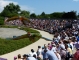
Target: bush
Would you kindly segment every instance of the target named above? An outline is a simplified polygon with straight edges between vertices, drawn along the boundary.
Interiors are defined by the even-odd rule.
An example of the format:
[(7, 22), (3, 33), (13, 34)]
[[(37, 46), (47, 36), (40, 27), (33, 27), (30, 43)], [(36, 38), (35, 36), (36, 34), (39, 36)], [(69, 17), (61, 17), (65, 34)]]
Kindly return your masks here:
[[(23, 36), (26, 36), (24, 35), (23, 34), (21, 39), (20, 36), (18, 40), (14, 39), (16, 40), (11, 40), (1, 39), (0, 37), (0, 55), (2, 55), (8, 53), (9, 53), (16, 50), (24, 47), (27, 46), (32, 43), (38, 40), (41, 36), (39, 32), (28, 28), (20, 28), (28, 32), (39, 33), (37, 34), (33, 34), (33, 35), (29, 37), (23, 38)], [(30, 31), (29, 32), (29, 30), (30, 30)]]
[(0, 17), (0, 25), (3, 25), (4, 23), (4, 18), (2, 17)]

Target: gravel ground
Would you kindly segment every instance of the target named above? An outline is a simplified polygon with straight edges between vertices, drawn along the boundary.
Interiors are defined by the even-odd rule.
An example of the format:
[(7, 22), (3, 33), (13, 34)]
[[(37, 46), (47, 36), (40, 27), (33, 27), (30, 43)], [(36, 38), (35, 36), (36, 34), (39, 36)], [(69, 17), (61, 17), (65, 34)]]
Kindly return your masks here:
[(0, 28), (0, 38), (13, 38), (13, 36), (20, 36), (27, 33), (26, 31), (20, 30), (16, 28)]

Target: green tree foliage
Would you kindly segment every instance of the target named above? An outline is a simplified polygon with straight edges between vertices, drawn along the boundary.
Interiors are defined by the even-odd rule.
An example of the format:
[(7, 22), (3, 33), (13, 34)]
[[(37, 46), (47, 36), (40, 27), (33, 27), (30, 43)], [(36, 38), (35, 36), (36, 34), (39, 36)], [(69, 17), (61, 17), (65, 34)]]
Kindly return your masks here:
[(20, 11), (20, 6), (19, 5), (15, 5), (12, 3), (11, 3), (5, 7), (3, 8), (5, 9), (1, 12), (1, 16), (5, 17), (9, 17), (18, 16), (18, 12)]
[(4, 23), (4, 18), (0, 16), (0, 25), (3, 25)]
[[(40, 15), (36, 15), (35, 13), (30, 14), (30, 12), (25, 10), (21, 11), (20, 6), (18, 5), (16, 5), (12, 3), (8, 4), (10, 5), (5, 6), (2, 12), (1, 11), (1, 16), (6, 17), (11, 17), (21, 15), (21, 16), (29, 18), (30, 17), (31, 18), (35, 18), (48, 19), (54, 19), (55, 17), (55, 19), (59, 18), (62, 19), (60, 18), (70, 19), (74, 19), (79, 18), (79, 13), (78, 15), (78, 16), (77, 16), (75, 11), (65, 12), (56, 12), (48, 14), (47, 14), (44, 12), (43, 11)], [(18, 13), (19, 11), (20, 13), (21, 14)]]
[(55, 13), (51, 13), (50, 16), (51, 20), (53, 18), (62, 18), (62, 15), (65, 13), (61, 12), (53, 12)]
[(45, 12), (42, 12), (40, 16), (40, 18), (46, 18), (46, 16)]
[(76, 11), (71, 11), (69, 12), (56, 12), (49, 14), (45, 14), (45, 12), (43, 12), (39, 15), (37, 15), (37, 18), (50, 19), (63, 19), (61, 18), (68, 19), (76, 19), (77, 18), (76, 13)]
[(72, 12), (67, 12), (63, 14), (62, 18), (69, 19), (76, 19), (77, 18), (76, 13), (75, 11), (70, 11)]
[(78, 19), (79, 17), (79, 12), (77, 17)]
[(30, 18), (36, 18), (37, 17), (35, 13), (31, 13), (33, 14), (30, 14)]
[(22, 10), (24, 11), (21, 11), (20, 15), (24, 17), (30, 18), (28, 17), (30, 17), (30, 12), (28, 11)]

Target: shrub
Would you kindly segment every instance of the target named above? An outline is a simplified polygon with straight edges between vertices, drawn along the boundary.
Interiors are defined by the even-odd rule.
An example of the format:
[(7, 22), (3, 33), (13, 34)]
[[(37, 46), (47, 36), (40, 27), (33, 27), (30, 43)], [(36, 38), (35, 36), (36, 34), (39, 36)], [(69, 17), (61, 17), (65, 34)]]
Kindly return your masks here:
[(0, 25), (3, 25), (4, 23), (4, 18), (0, 16)]

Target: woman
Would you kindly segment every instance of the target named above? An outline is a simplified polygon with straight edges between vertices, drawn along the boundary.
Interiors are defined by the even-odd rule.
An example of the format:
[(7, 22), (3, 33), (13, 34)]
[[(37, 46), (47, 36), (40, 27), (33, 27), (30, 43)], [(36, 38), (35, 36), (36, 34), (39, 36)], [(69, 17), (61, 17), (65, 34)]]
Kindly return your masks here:
[(18, 56), (16, 60), (22, 60), (21, 55), (22, 54), (18, 54)]

